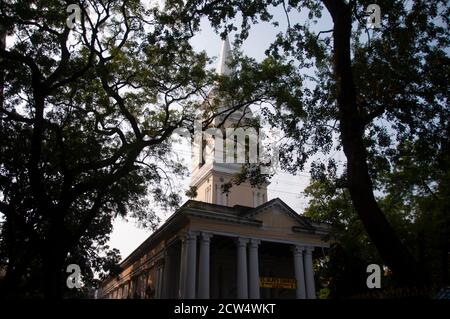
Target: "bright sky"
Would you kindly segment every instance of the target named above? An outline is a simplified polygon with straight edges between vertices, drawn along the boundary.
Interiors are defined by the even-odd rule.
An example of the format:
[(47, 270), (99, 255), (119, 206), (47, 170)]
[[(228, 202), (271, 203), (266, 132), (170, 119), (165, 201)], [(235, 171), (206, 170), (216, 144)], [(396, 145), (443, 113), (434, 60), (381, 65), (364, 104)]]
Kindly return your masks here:
[[(308, 184), (309, 178), (307, 172), (294, 176), (283, 172), (279, 172), (272, 178), (271, 183), (268, 188), (268, 200), (279, 197), (297, 212), (301, 213), (307, 204), (307, 200), (300, 194)], [(262, 60), (265, 56), (264, 52), (275, 37), (278, 32), (285, 30), (287, 23), (284, 11), (280, 10), (274, 10), (273, 13), (280, 23), (278, 29), (267, 23), (255, 25), (250, 32), (249, 36), (240, 49), (245, 54), (258, 60)], [(122, 258), (126, 257), (146, 239), (151, 233), (151, 231), (140, 228), (132, 221), (127, 222), (122, 219), (117, 219), (114, 224), (114, 229), (111, 235), (110, 246), (117, 249), (121, 252)], [(211, 57), (217, 57), (221, 46), (221, 41), (220, 37), (209, 25), (208, 21), (203, 21), (201, 27), (201, 31), (191, 42), (194, 48), (199, 51), (205, 51)], [(326, 30), (330, 29), (330, 19), (326, 16), (318, 25), (319, 30)], [(190, 167), (190, 156), (188, 152), (183, 149), (179, 155), (184, 158), (187, 167)], [(163, 223), (173, 212), (161, 213), (160, 217)], [(188, 188), (189, 178), (177, 182), (186, 189)], [(301, 17), (290, 16), (291, 23), (298, 21)], [(233, 34), (231, 34), (230, 41), (233, 41)], [(183, 202), (188, 199), (184, 197)]]

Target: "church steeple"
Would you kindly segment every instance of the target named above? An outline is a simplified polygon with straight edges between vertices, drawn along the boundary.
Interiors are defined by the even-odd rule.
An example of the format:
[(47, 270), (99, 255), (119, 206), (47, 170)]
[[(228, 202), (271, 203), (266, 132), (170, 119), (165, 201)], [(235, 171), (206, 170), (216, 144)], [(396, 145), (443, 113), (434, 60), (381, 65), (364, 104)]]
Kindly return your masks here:
[(231, 72), (229, 65), (228, 65), (230, 61), (229, 60), (231, 56), (231, 47), (229, 41), (228, 34), (224, 40), (222, 40), (222, 41), (220, 53), (217, 67), (216, 72), (220, 75), (229, 75)]
[[(191, 175), (191, 186), (197, 188), (197, 193), (196, 200), (226, 206), (243, 205), (241, 206), (255, 207), (267, 202), (267, 183), (258, 187), (252, 187), (248, 182), (233, 186), (228, 194), (223, 192), (222, 186), (232, 180), (233, 176), (241, 171), (243, 163), (238, 161), (236, 156), (234, 161), (229, 162), (229, 154), (226, 154), (223, 141), (218, 141), (212, 136), (207, 133), (203, 137), (199, 147), (194, 151), (212, 150), (212, 154), (206, 151), (210, 156), (207, 155), (202, 162), (193, 161)], [(228, 137), (226, 130), (229, 128), (234, 129), (237, 123), (243, 123), (254, 118), (250, 108), (243, 110), (235, 110), (229, 114), (221, 114), (215, 118), (211, 124), (213, 128), (220, 124), (223, 137), (227, 139), (226, 146), (231, 141), (232, 144), (236, 143), (236, 150), (239, 142), (241, 146), (250, 142), (249, 131), (242, 128), (236, 128), (243, 130), (244, 137), (248, 137), (247, 143), (245, 138), (241, 141), (235, 141), (235, 136)], [(216, 72), (220, 75), (230, 75), (232, 71), (229, 65), (232, 54), (231, 48), (228, 37), (222, 40)], [(223, 111), (228, 109), (228, 105), (219, 105), (216, 111)], [(217, 158), (228, 159), (225, 161), (216, 161)], [(216, 142), (221, 143), (221, 147), (217, 147)], [(212, 89), (213, 94), (217, 93)]]

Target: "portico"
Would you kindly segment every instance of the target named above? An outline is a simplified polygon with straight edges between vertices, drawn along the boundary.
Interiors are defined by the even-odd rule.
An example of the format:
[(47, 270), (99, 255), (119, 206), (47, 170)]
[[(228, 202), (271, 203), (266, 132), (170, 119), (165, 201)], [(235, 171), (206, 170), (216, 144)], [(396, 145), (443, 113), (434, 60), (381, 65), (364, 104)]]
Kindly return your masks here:
[[(123, 271), (116, 280), (112, 280), (104, 286), (106, 296), (118, 298), (117, 290), (127, 286), (126, 296), (142, 298), (179, 298), (183, 299), (234, 298), (242, 299), (283, 298), (316, 299), (316, 293), (313, 263), (314, 256), (329, 245), (320, 238), (327, 232), (327, 225), (316, 224), (292, 211), (281, 199), (275, 199), (255, 208), (247, 207), (226, 207), (195, 201), (189, 201), (162, 227), (163, 231), (155, 233), (149, 242), (145, 243), (123, 263)], [(288, 288), (275, 285), (269, 288), (261, 284), (261, 278), (270, 278), (295, 282), (293, 286)], [(148, 251), (154, 254), (140, 256), (138, 251)], [(132, 291), (133, 287), (141, 287), (140, 289)]]
[[(121, 272), (117, 275), (111, 276), (103, 282), (100, 295), (106, 298), (180, 298), (184, 299), (231, 298), (245, 299), (274, 298), (316, 299), (316, 291), (313, 267), (314, 258), (329, 245), (323, 238), (328, 232), (328, 225), (314, 222), (296, 212), (279, 198), (268, 201), (267, 187), (270, 181), (265, 181), (255, 185), (245, 182), (235, 185), (225, 192), (223, 186), (233, 181), (233, 177), (241, 171), (243, 163), (216, 160), (222, 158), (233, 159), (235, 154), (224, 154), (222, 141), (202, 134), (201, 143), (192, 151), (200, 155), (205, 150), (214, 150), (210, 157), (194, 156), (191, 173), (191, 186), (195, 191), (195, 200), (189, 200), (168, 218), (166, 222), (121, 263)], [(249, 108), (229, 114), (223, 113), (213, 119), (212, 126), (222, 125), (221, 129), (231, 128), (238, 124), (252, 123), (255, 119)], [(223, 44), (218, 72), (223, 76), (230, 72), (226, 61), (231, 53), (227, 39)], [(234, 146), (238, 147), (236, 137), (236, 146), (233, 138), (227, 141), (233, 146), (224, 149), (234, 151)], [(250, 141), (255, 141), (254, 137), (241, 140), (250, 149)], [(212, 97), (217, 92), (213, 89), (209, 93)], [(218, 109), (223, 111), (226, 106), (218, 105)]]
[[(210, 243), (213, 233), (195, 232), (189, 232), (189, 236), (193, 246), (196, 239), (200, 248), (198, 258), (197, 258), (195, 249), (188, 250), (189, 258), (181, 259), (182, 274), (187, 268), (192, 271), (191, 276), (192, 280), (186, 280), (186, 289), (184, 293), (180, 292), (180, 299), (191, 298), (208, 299), (211, 297), (210, 286), (211, 277), (210, 266), (211, 262), (210, 257)], [(229, 237), (235, 237), (236, 261), (236, 297), (239, 299), (260, 299), (259, 267), (259, 262), (258, 248), (262, 240), (260, 239), (238, 237), (237, 233)], [(315, 299), (316, 297), (312, 258), (313, 246), (304, 246), (300, 244), (284, 243), (291, 248), (294, 263), (292, 265), (295, 274), (296, 290), (295, 295), (297, 299)], [(194, 269), (198, 269), (198, 273), (194, 274)], [(198, 259), (198, 266), (194, 263)], [(196, 287), (198, 288), (195, 295)]]

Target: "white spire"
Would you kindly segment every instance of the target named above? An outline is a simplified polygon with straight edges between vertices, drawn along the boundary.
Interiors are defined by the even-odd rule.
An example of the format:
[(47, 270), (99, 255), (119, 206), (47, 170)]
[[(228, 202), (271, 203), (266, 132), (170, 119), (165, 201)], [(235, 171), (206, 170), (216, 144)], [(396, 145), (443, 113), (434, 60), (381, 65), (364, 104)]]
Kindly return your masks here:
[(219, 59), (216, 71), (219, 75), (228, 75), (232, 72), (231, 71), (230, 67), (228, 66), (229, 60), (231, 56), (231, 48), (228, 37), (228, 34), (224, 40), (222, 40), (222, 42), (221, 49), (219, 57)]

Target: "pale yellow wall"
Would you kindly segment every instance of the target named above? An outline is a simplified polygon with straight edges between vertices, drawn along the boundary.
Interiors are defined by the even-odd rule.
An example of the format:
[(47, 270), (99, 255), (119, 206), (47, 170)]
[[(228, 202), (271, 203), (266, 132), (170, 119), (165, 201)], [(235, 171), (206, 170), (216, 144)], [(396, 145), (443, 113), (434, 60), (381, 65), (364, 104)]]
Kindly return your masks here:
[[(323, 241), (320, 235), (316, 234), (300, 233), (291, 231), (293, 226), (300, 226), (297, 219), (291, 216), (280, 207), (275, 206), (264, 209), (249, 218), (262, 221), (262, 227), (234, 223), (212, 219), (206, 219), (198, 217), (190, 216), (189, 224), (184, 226), (179, 232), (183, 232), (188, 228), (192, 230), (207, 231), (249, 238), (257, 238), (277, 241), (289, 241), (301, 244), (315, 246), (328, 246)], [(156, 269), (159, 261), (157, 257), (166, 246), (166, 241), (162, 240), (154, 245), (149, 251), (145, 253), (136, 261), (121, 272), (118, 281), (114, 278), (107, 283), (103, 288), (103, 294), (107, 293), (108, 295), (112, 293), (114, 298), (126, 297), (117, 293), (124, 287), (128, 287), (129, 292), (130, 278), (137, 272), (143, 275), (148, 275), (147, 280), (147, 284), (154, 289), (156, 284)], [(175, 233), (167, 242), (173, 240), (176, 235)]]
[[(210, 174), (209, 176), (202, 181), (197, 187), (197, 196), (195, 200), (209, 203), (213, 203), (213, 194), (212, 196), (213, 190), (212, 178)], [(208, 187), (211, 187), (211, 191), (209, 196), (207, 196), (207, 192)]]
[[(243, 183), (239, 185), (233, 185), (228, 194), (228, 200), (227, 195), (222, 193), (221, 185), (229, 182), (232, 177), (231, 175), (212, 171), (206, 178), (201, 181), (197, 187), (197, 196), (194, 200), (231, 207), (235, 205), (239, 205), (251, 207), (255, 207), (254, 202), (254, 193), (259, 193), (259, 206), (267, 201), (267, 190), (266, 186), (259, 186), (261, 188), (253, 187), (248, 183)], [(210, 192), (206, 191), (210, 188)], [(220, 196), (220, 201), (218, 198)]]
[(267, 227), (283, 229), (290, 229), (294, 226), (299, 226), (297, 221), (294, 220), (293, 217), (289, 216), (287, 213), (277, 209), (273, 209), (271, 210), (267, 210), (260, 212), (256, 215), (251, 218), (263, 221), (263, 227)]
[[(239, 185), (234, 185), (228, 195), (228, 198), (221, 193), (220, 185), (227, 182), (231, 179), (232, 174), (225, 174), (212, 169), (208, 172), (207, 177), (199, 181), (195, 178), (204, 174), (207, 167), (212, 167), (210, 160), (205, 159), (209, 165), (200, 167), (198, 163), (193, 161), (192, 165), (191, 176), (192, 180), (196, 182), (197, 194), (195, 200), (227, 206), (239, 205), (253, 207), (261, 205), (267, 201), (267, 193), (266, 186), (262, 186), (258, 189), (253, 188), (247, 183)], [(243, 117), (237, 113), (227, 118), (221, 129), (223, 138), (226, 138), (226, 128), (233, 128), (238, 121), (240, 122), (240, 127), (244, 130), (244, 134), (252, 132), (250, 128), (245, 127), (246, 122), (253, 117), (250, 110), (245, 110), (251, 118)], [(208, 135), (204, 137), (204, 146), (209, 145), (209, 154), (214, 157), (215, 136)], [(228, 171), (234, 171), (239, 172), (239, 165), (231, 164), (223, 164), (221, 168), (226, 167)], [(218, 126), (224, 118), (220, 116), (215, 118), (211, 126)], [(223, 151), (226, 152), (226, 142), (223, 146)], [(256, 200), (256, 193), (259, 193), (259, 200)], [(220, 182), (220, 178), (224, 178), (224, 182)], [(210, 192), (205, 192), (209, 186)], [(194, 151), (202, 151), (199, 149)]]
[[(239, 185), (233, 185), (228, 194), (228, 200), (227, 206), (231, 207), (235, 205), (239, 205), (251, 207), (255, 206), (254, 204), (253, 193), (260, 193), (260, 199), (259, 206), (267, 201), (267, 190), (266, 186), (260, 186), (260, 188), (253, 187), (248, 183), (243, 183)], [(214, 203), (218, 203), (217, 200), (217, 196), (223, 196), (222, 199), (221, 204), (225, 206), (224, 197), (221, 193), (221, 185), (225, 183), (229, 182), (232, 176), (226, 174), (214, 172), (213, 175)], [(216, 192), (216, 186), (217, 184), (217, 195)]]
[[(165, 241), (161, 241), (155, 245), (152, 249), (145, 253), (137, 260), (135, 262), (128, 266), (120, 272), (119, 276), (114, 278), (107, 283), (103, 288), (103, 293), (109, 294), (113, 293), (113, 298), (124, 298), (128, 297), (128, 291), (130, 291), (131, 279), (136, 273), (136, 271), (141, 274), (138, 275), (144, 274), (148, 275), (147, 279), (147, 283), (153, 288), (155, 288), (156, 276), (156, 267), (158, 260), (153, 258), (164, 249), (165, 245)], [(118, 293), (121, 289), (126, 292), (121, 295), (120, 297)]]

